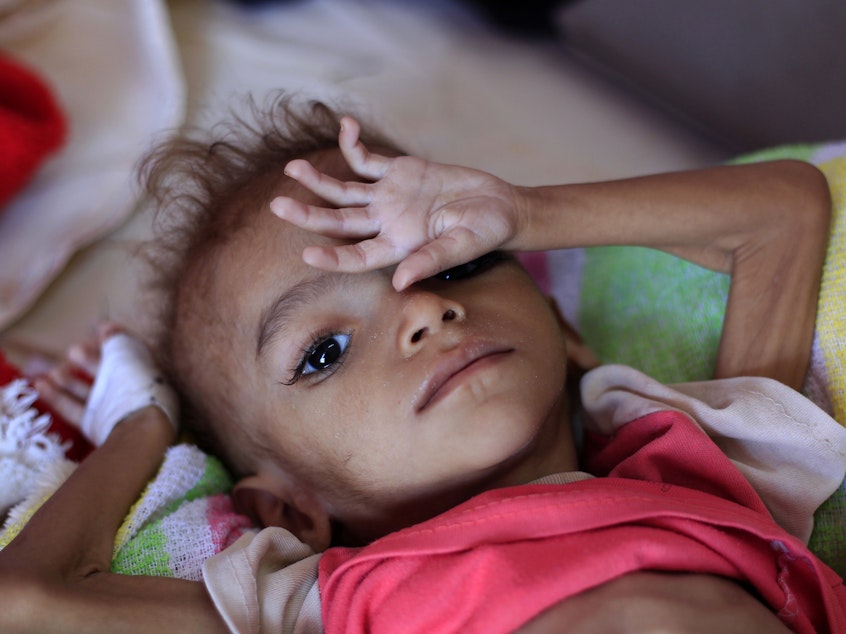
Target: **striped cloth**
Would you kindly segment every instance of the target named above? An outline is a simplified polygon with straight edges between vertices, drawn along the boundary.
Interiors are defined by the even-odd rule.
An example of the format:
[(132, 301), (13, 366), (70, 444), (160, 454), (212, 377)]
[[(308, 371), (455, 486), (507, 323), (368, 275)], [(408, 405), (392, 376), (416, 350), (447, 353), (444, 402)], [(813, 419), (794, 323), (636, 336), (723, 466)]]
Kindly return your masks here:
[(252, 527), (249, 519), (234, 512), (229, 494), (232, 483), (230, 477), (219, 461), (190, 444), (181, 444), (170, 449), (157, 476), (149, 485), (131, 510), (117, 534), (112, 569), (116, 573), (167, 576), (193, 580), (202, 580), (202, 565), (205, 560), (226, 548)]

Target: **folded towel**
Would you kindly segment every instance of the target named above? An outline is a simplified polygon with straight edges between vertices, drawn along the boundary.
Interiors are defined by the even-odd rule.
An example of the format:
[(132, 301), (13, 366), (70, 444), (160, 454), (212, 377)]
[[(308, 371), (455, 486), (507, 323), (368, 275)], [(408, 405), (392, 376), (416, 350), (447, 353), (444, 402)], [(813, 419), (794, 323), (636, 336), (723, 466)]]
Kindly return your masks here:
[(112, 568), (112, 572), (164, 576), (195, 580), (202, 580), (202, 565), (205, 560), (223, 550), (253, 527), (249, 518), (234, 512), (229, 494), (232, 484), (230, 477), (219, 461), (190, 444), (181, 444), (170, 449), (159, 472), (133, 507), (117, 534)]

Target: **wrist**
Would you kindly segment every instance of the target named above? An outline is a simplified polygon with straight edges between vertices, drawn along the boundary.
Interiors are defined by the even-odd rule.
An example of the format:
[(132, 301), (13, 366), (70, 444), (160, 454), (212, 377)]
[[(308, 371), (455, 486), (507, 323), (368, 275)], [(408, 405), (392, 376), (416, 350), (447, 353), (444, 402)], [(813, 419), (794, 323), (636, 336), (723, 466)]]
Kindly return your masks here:
[(511, 251), (528, 251), (539, 250), (536, 237), (543, 231), (541, 227), (543, 214), (541, 210), (543, 203), (538, 187), (512, 185), (515, 214), (516, 228), (513, 238), (504, 246)]
[(166, 447), (171, 445), (176, 441), (177, 431), (166, 412), (160, 407), (154, 404), (141, 408), (129, 414), (121, 420), (120, 424), (116, 425), (109, 435), (109, 440), (113, 437), (118, 438), (124, 435), (130, 435), (137, 439), (141, 435), (152, 443)]
[(148, 350), (140, 341), (124, 333), (118, 333), (107, 339), (102, 345), (102, 358), (81, 425), (82, 432), (96, 445), (102, 445), (114, 428), (138, 412), (152, 407), (159, 410), (164, 419), (168, 421), (175, 433), (178, 423), (178, 398), (174, 390), (170, 387), (156, 367)]
[[(506, 246), (509, 250), (522, 251), (536, 251), (563, 248), (574, 246), (584, 246), (581, 242), (583, 227), (577, 228), (574, 223), (581, 215), (573, 212), (580, 204), (570, 186), (514, 186), (515, 208), (518, 225), (518, 230), (512, 242)], [(579, 243), (574, 241), (574, 237), (579, 237)]]

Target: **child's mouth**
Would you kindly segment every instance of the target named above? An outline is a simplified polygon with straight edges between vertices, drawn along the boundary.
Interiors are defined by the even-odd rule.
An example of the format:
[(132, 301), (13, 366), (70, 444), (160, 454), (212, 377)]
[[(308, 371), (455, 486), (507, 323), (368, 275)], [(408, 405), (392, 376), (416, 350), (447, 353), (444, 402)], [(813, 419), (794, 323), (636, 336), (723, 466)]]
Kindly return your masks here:
[(470, 345), (447, 355), (443, 360), (439, 361), (434, 372), (425, 383), (416, 410), (419, 413), (443, 399), (453, 392), (476, 374), (496, 364), (514, 350), (510, 348), (474, 345)]

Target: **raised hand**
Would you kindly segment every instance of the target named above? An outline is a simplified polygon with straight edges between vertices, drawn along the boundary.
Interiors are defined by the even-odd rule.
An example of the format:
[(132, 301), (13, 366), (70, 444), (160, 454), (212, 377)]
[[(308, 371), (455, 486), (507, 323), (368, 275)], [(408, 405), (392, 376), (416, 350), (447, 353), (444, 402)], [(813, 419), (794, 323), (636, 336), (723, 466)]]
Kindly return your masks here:
[(285, 173), (336, 208), (309, 205), (290, 197), (278, 197), (271, 202), (271, 209), (279, 217), (301, 228), (331, 237), (352, 240), (350, 244), (335, 246), (308, 246), (303, 253), (304, 262), (315, 267), (332, 271), (358, 272), (398, 265), (393, 278), (393, 286), (400, 291), (415, 282), (499, 248), (506, 248), (524, 223), (520, 216), (515, 188), (507, 182), (479, 170), (435, 163), (411, 156), (386, 157), (369, 151), (359, 139), (360, 127), (355, 118), (343, 117), (338, 145), (352, 171), (366, 181), (343, 182), (319, 171), (306, 160), (293, 160), (286, 166)]

